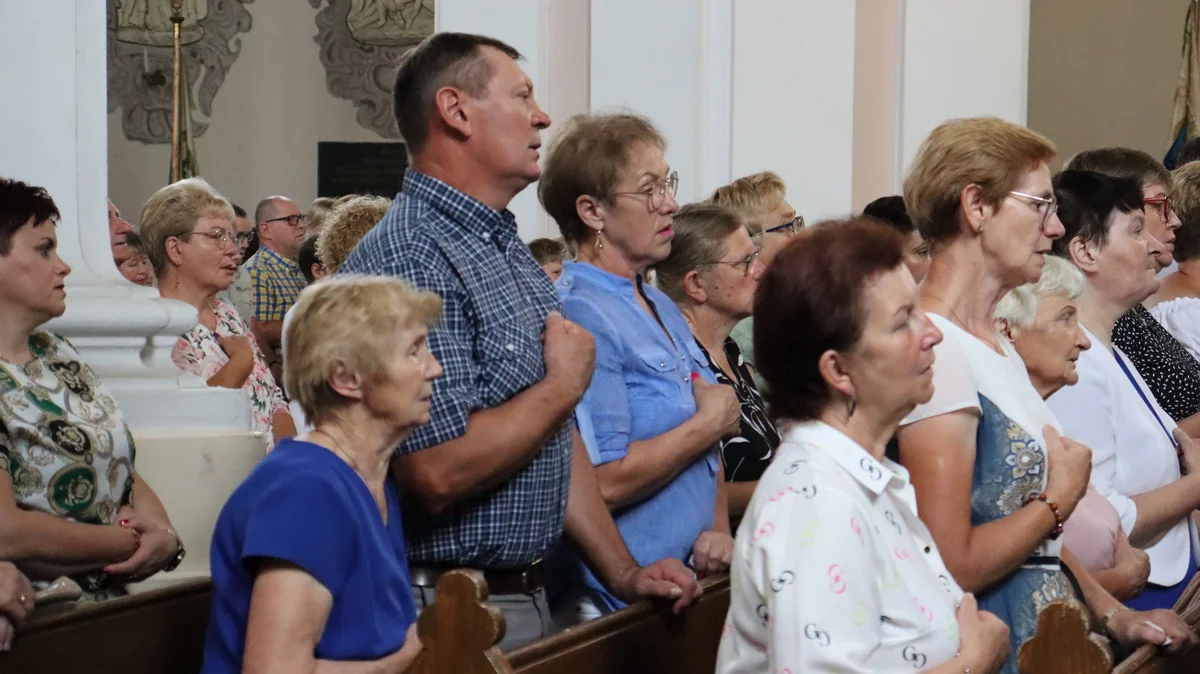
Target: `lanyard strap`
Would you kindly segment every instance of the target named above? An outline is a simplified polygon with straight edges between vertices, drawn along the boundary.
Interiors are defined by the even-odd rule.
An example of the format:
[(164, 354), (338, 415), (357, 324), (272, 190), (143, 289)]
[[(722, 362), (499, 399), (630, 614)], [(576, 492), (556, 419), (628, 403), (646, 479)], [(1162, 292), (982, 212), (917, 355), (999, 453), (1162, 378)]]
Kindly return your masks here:
[(1176, 447), (1176, 443), (1172, 434), (1168, 431), (1146, 395), (1133, 376), (1124, 360), (1114, 346), (1113, 354), (1118, 364), (1150, 412), (1152, 417), (1157, 421), (1160, 427), (1167, 436), (1172, 447)]

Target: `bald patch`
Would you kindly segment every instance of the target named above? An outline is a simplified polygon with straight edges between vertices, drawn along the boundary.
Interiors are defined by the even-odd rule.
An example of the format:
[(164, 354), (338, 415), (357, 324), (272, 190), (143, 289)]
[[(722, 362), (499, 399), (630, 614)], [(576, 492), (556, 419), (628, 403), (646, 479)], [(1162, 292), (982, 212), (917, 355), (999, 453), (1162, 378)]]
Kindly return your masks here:
[(278, 211), (278, 205), (284, 201), (291, 201), (286, 197), (276, 195), (265, 198), (259, 202), (255, 210), (255, 224), (261, 224), (275, 217)]

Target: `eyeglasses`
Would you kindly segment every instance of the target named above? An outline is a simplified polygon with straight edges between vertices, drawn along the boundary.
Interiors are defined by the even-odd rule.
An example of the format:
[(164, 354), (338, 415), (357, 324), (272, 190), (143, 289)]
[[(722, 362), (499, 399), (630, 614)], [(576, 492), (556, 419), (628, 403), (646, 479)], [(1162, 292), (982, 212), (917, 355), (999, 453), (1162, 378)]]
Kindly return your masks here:
[(679, 179), (677, 172), (673, 171), (665, 178), (658, 179), (642, 190), (635, 192), (613, 192), (609, 196), (623, 196), (646, 197), (651, 212), (661, 208), (668, 193), (673, 197), (677, 194)]
[(185, 239), (193, 235), (203, 236), (217, 242), (219, 246), (223, 247), (231, 244), (236, 246), (235, 239), (235, 235), (223, 229), (215, 229), (209, 232), (197, 231), (188, 232), (177, 237), (181, 239)]
[(1030, 200), (1035, 203), (1023, 202), (1035, 210), (1041, 217), (1040, 227), (1044, 228), (1050, 217), (1057, 212), (1058, 202), (1056, 197), (1042, 197), (1028, 194), (1016, 191), (1009, 191), (1008, 195)]
[(281, 221), (286, 221), (289, 226), (296, 227), (306, 224), (308, 220), (307, 216), (303, 214), (296, 214), (294, 215), (282, 216), (264, 221), (262, 224), (268, 224)]
[(256, 233), (252, 230), (246, 232), (242, 232), (235, 235), (235, 243), (241, 248), (248, 247)]
[(1166, 195), (1153, 197), (1144, 198), (1144, 204), (1159, 206), (1161, 208), (1163, 220), (1169, 221), (1173, 215), (1173, 211), (1171, 203), (1171, 197)]
[(727, 261), (719, 260), (710, 262), (705, 264), (712, 265), (719, 264), (728, 265), (736, 268), (740, 267), (743, 276), (747, 276), (753, 264), (760, 259), (761, 249), (757, 249), (741, 260), (733, 261)]

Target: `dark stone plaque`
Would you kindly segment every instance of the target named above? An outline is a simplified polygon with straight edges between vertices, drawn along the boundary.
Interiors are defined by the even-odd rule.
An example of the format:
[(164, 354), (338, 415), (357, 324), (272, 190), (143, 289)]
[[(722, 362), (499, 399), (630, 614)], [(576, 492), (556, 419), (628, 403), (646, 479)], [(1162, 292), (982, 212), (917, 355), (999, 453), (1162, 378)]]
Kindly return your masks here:
[(318, 142), (318, 196), (335, 198), (348, 194), (359, 194), (381, 196), (391, 199), (400, 191), (407, 162), (405, 145), (401, 142)]

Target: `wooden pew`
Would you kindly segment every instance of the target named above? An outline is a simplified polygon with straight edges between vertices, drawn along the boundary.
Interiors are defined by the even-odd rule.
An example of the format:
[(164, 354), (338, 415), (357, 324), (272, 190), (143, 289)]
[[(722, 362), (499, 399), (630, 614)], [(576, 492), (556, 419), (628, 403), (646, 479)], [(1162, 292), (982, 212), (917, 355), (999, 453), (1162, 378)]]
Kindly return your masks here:
[(720, 638), (730, 600), (729, 577), (719, 576), (705, 580), (703, 598), (678, 617), (647, 601), (639, 603), (505, 654), (494, 645), (503, 637), (504, 621), (498, 610), (486, 603), (488, 591), (480, 573), (463, 570), (446, 574), (438, 582), (436, 602), (422, 613), (417, 628), (425, 649), (410, 671), (414, 674), (644, 674), (668, 672), (713, 672)]
[(12, 651), (0, 654), (0, 671), (4, 674), (42, 674), (49, 672), (100, 674), (191, 674), (199, 671), (210, 606), (211, 581), (205, 580), (181, 581), (176, 585), (106, 602), (78, 607), (64, 608), (46, 613), (36, 612), (26, 627), (17, 637)]

